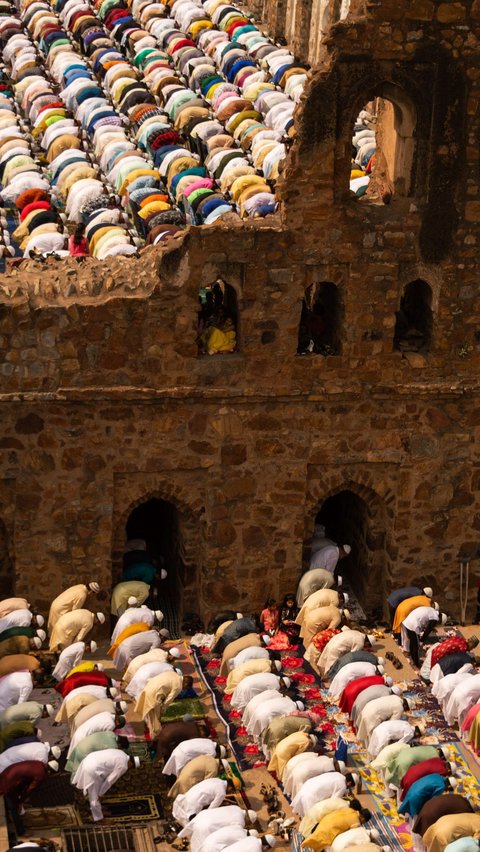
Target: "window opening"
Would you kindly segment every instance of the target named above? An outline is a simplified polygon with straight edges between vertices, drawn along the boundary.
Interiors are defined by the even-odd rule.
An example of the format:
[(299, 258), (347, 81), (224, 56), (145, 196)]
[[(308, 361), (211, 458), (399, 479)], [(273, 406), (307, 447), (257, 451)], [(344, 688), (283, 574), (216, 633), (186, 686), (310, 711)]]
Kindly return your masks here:
[(234, 288), (219, 278), (215, 282), (199, 289), (199, 305), (197, 339), (199, 355), (207, 355), (227, 354), (236, 351), (237, 347), (238, 314), (237, 299)]
[(423, 353), (428, 352), (431, 344), (433, 327), (432, 298), (432, 292), (430, 286), (422, 280), (418, 279), (406, 285), (401, 300), (399, 309), (396, 314), (396, 320), (394, 336), (394, 349), (406, 352), (416, 352)]
[(302, 305), (299, 332), (297, 354), (303, 355), (316, 354), (325, 356), (339, 354), (341, 350), (340, 339), (341, 304), (338, 289), (335, 284), (328, 282), (311, 284), (306, 290)]

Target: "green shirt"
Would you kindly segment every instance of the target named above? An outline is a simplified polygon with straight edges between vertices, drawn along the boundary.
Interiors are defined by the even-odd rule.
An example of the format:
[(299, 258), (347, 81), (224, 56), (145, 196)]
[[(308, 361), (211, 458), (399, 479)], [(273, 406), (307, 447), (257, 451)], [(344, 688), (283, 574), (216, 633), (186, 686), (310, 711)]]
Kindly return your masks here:
[(410, 767), (427, 760), (438, 757), (438, 751), (436, 747), (432, 746), (420, 746), (404, 749), (398, 754), (387, 768), (385, 774), (385, 778), (386, 782), (399, 788), (402, 779)]
[(30, 701), (10, 706), (0, 714), (0, 728), (3, 728), (7, 725), (16, 721), (27, 720), (34, 722), (42, 716), (43, 709), (44, 705), (34, 701)]
[(110, 731), (97, 732), (90, 735), (81, 740), (72, 752), (65, 766), (67, 772), (75, 773), (79, 765), (86, 756), (93, 752), (108, 749), (117, 748), (117, 735)]
[(0, 729), (0, 751), (4, 750), (11, 740), (22, 737), (33, 736), (35, 733), (35, 727), (32, 721), (28, 720), (18, 720), (6, 725)]

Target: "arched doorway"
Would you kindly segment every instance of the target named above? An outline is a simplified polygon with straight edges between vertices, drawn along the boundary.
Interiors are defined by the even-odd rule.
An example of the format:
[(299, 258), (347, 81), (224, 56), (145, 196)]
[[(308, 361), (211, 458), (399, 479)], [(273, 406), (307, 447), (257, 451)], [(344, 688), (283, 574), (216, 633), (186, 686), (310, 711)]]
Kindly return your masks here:
[(346, 584), (357, 598), (365, 613), (370, 614), (375, 611), (380, 615), (383, 604), (383, 591), (387, 567), (389, 562), (385, 548), (385, 531), (374, 505), (352, 490), (345, 488), (326, 498), (315, 516), (315, 526), (321, 525), (325, 526), (325, 536), (340, 545), (349, 544), (352, 552), (342, 560), (338, 571), (344, 578)]
[(164, 614), (164, 625), (170, 632), (173, 638), (177, 638), (183, 613), (184, 591), (187, 582), (181, 516), (176, 506), (171, 502), (155, 497), (151, 497), (138, 505), (130, 512), (125, 527), (125, 540), (142, 539), (146, 541), (146, 552), (149, 560), (167, 571), (167, 578), (158, 584), (158, 596), (156, 605)]
[(297, 354), (304, 355), (311, 354), (332, 355), (341, 354), (341, 327), (343, 308), (339, 291), (336, 285), (331, 282), (321, 282), (313, 284), (306, 288), (301, 311), (297, 350)]
[(428, 353), (431, 347), (433, 328), (432, 291), (429, 285), (420, 278), (407, 284), (404, 290), (396, 317), (394, 336), (394, 349), (401, 351)]

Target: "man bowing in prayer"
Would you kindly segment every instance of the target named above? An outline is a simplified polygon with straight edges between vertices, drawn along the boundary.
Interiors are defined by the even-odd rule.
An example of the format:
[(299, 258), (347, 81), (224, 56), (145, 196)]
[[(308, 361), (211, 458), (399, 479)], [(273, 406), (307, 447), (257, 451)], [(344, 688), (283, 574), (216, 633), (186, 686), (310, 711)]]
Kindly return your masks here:
[(103, 819), (103, 812), (100, 803), (100, 799), (122, 775), (126, 773), (130, 766), (138, 768), (140, 764), (139, 758), (130, 756), (120, 748), (115, 749), (106, 749), (91, 753), (82, 760), (71, 780), (73, 785), (80, 789), (89, 800), (92, 816), (95, 822)]
[(184, 687), (184, 678), (175, 671), (166, 671), (152, 678), (147, 684), (140, 694), (135, 706), (135, 712), (139, 713), (142, 717), (149, 730), (151, 738), (155, 738), (161, 730), (161, 716), (164, 709), (173, 702)]
[(66, 613), (76, 609), (82, 609), (89, 594), (98, 594), (100, 591), (99, 583), (92, 582), (87, 585), (83, 584), (78, 584), (67, 589), (55, 598), (52, 602), (49, 613), (48, 624), (48, 630), (51, 633), (59, 618)]
[(95, 624), (104, 624), (105, 620), (105, 616), (102, 612), (94, 613), (84, 609), (74, 609), (76, 610), (66, 612), (58, 618), (51, 634), (49, 649), (51, 651), (60, 651), (72, 644), (83, 640), (87, 634), (91, 631)]

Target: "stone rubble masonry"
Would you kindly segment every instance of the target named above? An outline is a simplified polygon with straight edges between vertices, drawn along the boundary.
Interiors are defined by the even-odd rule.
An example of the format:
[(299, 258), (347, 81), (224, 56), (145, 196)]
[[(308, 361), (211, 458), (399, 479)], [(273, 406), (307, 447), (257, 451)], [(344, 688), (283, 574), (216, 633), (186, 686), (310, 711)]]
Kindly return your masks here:
[[(332, 25), (324, 41), (322, 65), (313, 70), (297, 115), (297, 131), (279, 184), (280, 211), (273, 219), (243, 223), (236, 217), (207, 228), (192, 228), (162, 249), (146, 249), (138, 260), (29, 263), (0, 280), (0, 527), (2, 577), (14, 566), (15, 589), (45, 611), (52, 596), (81, 577), (95, 577), (106, 591), (118, 578), (125, 524), (131, 509), (154, 495), (178, 507), (185, 576), (184, 606), (208, 616), (224, 606), (260, 607), (268, 594), (278, 597), (296, 586), (316, 513), (326, 497), (349, 489), (369, 508), (367, 607), (378, 606), (389, 588), (421, 579), (434, 586), (445, 609), (459, 616), (459, 558), (470, 558), (473, 576), (480, 575), (480, 480), (479, 115), (479, 67), (480, 3), (423, 1), (352, 3), (352, 17)], [(350, 199), (348, 189), (351, 128), (359, 109), (376, 95), (392, 101), (401, 122), (410, 118), (415, 146), (408, 197), (394, 196), (389, 206)], [(336, 283), (343, 302), (341, 355), (296, 357), (298, 327), (304, 287), (321, 280)], [(239, 351), (231, 355), (198, 358), (195, 343), (199, 288), (220, 276), (236, 289), (239, 313)], [(434, 324), (431, 352), (427, 355), (393, 352), (394, 319), (405, 284), (420, 277), (432, 287)], [(254, 5), (272, 20), (276, 2)]]

